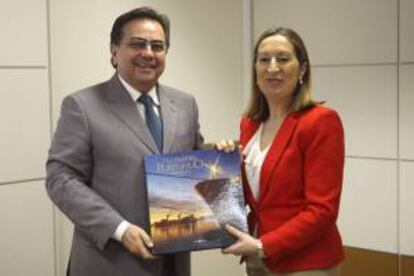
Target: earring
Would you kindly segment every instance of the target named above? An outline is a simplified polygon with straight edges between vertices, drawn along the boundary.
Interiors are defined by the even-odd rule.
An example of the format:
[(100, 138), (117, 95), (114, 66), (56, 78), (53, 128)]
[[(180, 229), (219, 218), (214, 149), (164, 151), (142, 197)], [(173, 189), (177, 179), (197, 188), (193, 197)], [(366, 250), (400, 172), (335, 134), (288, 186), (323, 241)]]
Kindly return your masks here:
[(302, 85), (303, 85), (303, 80), (301, 75), (299, 79), (299, 84)]
[(116, 68), (117, 66), (117, 62), (116, 62), (114, 57), (111, 57), (110, 61), (112, 65), (112, 66)]

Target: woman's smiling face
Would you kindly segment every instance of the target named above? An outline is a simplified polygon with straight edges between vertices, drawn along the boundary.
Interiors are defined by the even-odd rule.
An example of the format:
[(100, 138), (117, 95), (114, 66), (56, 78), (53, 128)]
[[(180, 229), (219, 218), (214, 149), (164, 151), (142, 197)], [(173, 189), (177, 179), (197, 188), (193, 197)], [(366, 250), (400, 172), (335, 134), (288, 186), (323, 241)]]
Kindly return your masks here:
[(301, 73), (301, 67), (295, 53), (293, 45), (283, 35), (273, 35), (262, 40), (257, 51), (257, 59), (255, 64), (256, 78), (257, 84), (264, 95), (268, 100), (273, 99), (291, 99), (297, 86)]

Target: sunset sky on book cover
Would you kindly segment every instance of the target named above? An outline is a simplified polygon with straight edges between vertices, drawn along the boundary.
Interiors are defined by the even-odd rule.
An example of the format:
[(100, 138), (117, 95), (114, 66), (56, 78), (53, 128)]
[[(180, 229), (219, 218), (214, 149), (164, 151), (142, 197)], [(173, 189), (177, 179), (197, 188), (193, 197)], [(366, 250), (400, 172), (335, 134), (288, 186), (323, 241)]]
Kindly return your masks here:
[(161, 155), (145, 156), (145, 167), (147, 179), (147, 185), (150, 221), (151, 228), (150, 233), (154, 243), (153, 253), (157, 254), (225, 247), (234, 242), (234, 238), (229, 235), (222, 227), (226, 224), (232, 225), (243, 231), (247, 232), (246, 212), (244, 206), (244, 198), (240, 175), (240, 158), (238, 152), (226, 153), (214, 150), (199, 150), (187, 152)]

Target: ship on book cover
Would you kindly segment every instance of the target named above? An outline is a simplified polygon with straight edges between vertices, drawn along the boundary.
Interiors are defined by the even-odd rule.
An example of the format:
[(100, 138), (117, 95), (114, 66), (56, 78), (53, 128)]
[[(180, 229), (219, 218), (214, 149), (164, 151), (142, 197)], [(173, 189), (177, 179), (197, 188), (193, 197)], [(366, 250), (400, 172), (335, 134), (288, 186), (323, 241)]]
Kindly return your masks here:
[(240, 159), (239, 152), (235, 151), (230, 153), (214, 150), (197, 150), (188, 152), (160, 155), (145, 156), (145, 166), (149, 207), (150, 227), (150, 233), (154, 244), (153, 253), (158, 254), (226, 247), (235, 242), (235, 238), (228, 233), (224, 228), (227, 223), (247, 233), (246, 212), (240, 174)]

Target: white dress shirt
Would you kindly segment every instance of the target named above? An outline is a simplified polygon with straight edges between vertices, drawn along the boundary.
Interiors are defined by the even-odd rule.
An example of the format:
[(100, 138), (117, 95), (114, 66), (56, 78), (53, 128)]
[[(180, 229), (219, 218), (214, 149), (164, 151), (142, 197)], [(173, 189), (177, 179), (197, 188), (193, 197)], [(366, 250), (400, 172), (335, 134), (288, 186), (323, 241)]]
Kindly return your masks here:
[[(138, 102), (138, 99), (143, 93), (137, 90), (129, 84), (119, 75), (118, 76), (121, 82), (131, 97), (132, 100), (136, 103), (138, 111), (144, 120), (145, 120), (145, 107), (142, 102)], [(160, 106), (158, 97), (156, 91), (156, 87), (154, 86), (151, 90), (146, 93), (147, 95), (151, 97), (154, 104), (154, 110), (159, 117), (160, 112), (158, 110)]]
[(259, 196), (260, 188), (260, 175), (263, 162), (267, 154), (271, 144), (268, 145), (265, 149), (261, 150), (260, 147), (260, 142), (262, 134), (263, 122), (248, 143), (244, 149), (242, 153), (246, 156), (245, 161), (245, 166), (246, 176), (250, 187), (252, 192), (255, 199), (258, 200)]

